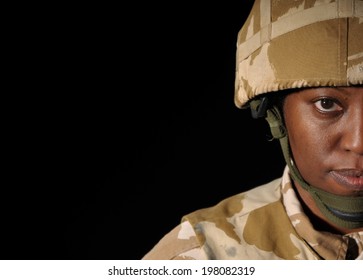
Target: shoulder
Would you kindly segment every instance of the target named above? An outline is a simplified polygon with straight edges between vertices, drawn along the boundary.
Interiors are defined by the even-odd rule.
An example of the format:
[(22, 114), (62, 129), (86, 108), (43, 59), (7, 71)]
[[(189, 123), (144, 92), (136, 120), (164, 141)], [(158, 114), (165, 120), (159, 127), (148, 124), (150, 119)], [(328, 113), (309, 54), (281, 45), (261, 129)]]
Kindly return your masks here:
[(281, 236), (289, 236), (294, 230), (284, 208), (282, 201), (281, 186), (281, 179), (276, 179), (266, 184), (227, 198), (214, 206), (207, 208), (197, 210), (183, 217), (183, 221), (188, 221), (193, 227), (200, 244), (208, 259), (265, 259), (284, 258), (287, 254), (276, 254), (275, 247), (283, 248), (285, 240), (281, 240)]
[(173, 229), (162, 238), (142, 259), (145, 260), (158, 260), (195, 259), (205, 259), (204, 252), (201, 250), (199, 241), (197, 239), (193, 228), (188, 221), (184, 221)]
[[(197, 210), (183, 217), (181, 224), (177, 226), (162, 238), (142, 259), (148, 260), (157, 259), (161, 260), (184, 259), (218, 259), (239, 258), (243, 259), (247, 258), (245, 253), (247, 248), (253, 247), (253, 252), (248, 251), (247, 254), (254, 256), (255, 246), (247, 247), (244, 234), (252, 233), (251, 238), (255, 238), (256, 234), (259, 230), (261, 222), (271, 225), (277, 218), (280, 222), (284, 214), (283, 207), (281, 201), (281, 179), (277, 179), (268, 183), (227, 198), (215, 205), (210, 207)], [(262, 234), (268, 234), (268, 230), (264, 228)], [(225, 248), (232, 248), (230, 251)]]

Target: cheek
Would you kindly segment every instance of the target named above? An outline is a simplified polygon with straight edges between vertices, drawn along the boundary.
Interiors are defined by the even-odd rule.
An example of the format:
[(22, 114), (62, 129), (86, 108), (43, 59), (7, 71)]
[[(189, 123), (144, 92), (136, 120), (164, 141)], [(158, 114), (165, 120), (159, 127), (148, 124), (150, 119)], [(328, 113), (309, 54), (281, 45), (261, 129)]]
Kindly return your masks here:
[(302, 121), (298, 118), (294, 118), (293, 121), (287, 121), (286, 124), (288, 132), (290, 146), (295, 164), (306, 181), (311, 182), (309, 183), (315, 182), (324, 176), (324, 163), (329, 154), (328, 147), (329, 147), (327, 139), (322, 128), (318, 126), (308, 119)]

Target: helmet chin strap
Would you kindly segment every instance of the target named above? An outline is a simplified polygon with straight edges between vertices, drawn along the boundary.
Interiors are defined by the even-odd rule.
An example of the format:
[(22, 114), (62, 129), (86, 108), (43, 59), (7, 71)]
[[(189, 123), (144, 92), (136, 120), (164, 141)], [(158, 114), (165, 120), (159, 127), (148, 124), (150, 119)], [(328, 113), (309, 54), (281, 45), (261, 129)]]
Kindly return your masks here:
[(275, 105), (266, 111), (265, 119), (268, 121), (272, 135), (275, 139), (279, 139), (285, 160), (289, 168), (292, 179), (300, 184), (305, 190), (309, 192), (318, 207), (325, 217), (334, 224), (340, 227), (352, 229), (356, 228), (363, 227), (363, 196), (342, 196), (329, 193), (307, 183), (303, 178), (299, 172), (293, 161), (289, 145), (288, 137), (280, 111)]

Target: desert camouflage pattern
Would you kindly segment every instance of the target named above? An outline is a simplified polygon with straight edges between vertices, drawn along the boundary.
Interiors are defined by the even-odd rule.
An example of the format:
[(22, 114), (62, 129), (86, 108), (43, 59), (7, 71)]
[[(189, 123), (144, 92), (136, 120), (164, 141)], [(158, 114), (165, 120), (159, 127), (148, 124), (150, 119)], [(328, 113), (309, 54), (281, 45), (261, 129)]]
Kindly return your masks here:
[(355, 259), (363, 260), (363, 232), (358, 232), (345, 235), (334, 234), (315, 230), (302, 208), (291, 184), (287, 166), (282, 177), (269, 183), (225, 199), (215, 206), (198, 210), (183, 217), (181, 224), (177, 226), (162, 238), (142, 259), (149, 260), (155, 259), (162, 260), (241, 260), (245, 259), (260, 260), (316, 260), (323, 259), (332, 260)]
[(235, 104), (240, 108), (257, 95), (286, 89), (322, 86), (345, 86), (363, 84), (363, 0), (256, 0), (246, 21), (238, 34), (236, 57), (235, 95)]

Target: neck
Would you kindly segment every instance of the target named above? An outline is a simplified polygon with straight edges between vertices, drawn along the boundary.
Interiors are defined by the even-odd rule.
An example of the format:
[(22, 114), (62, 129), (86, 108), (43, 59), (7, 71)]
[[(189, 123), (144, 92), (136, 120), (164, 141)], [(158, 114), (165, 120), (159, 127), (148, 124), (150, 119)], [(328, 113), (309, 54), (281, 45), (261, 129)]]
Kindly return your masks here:
[(305, 212), (310, 219), (315, 229), (322, 231), (328, 231), (333, 233), (342, 234), (347, 234), (355, 232), (363, 231), (363, 227), (353, 229), (340, 227), (334, 224), (325, 217), (316, 204), (310, 193), (302, 187), (300, 186), (298, 182), (294, 181), (294, 186), (301, 204)]

